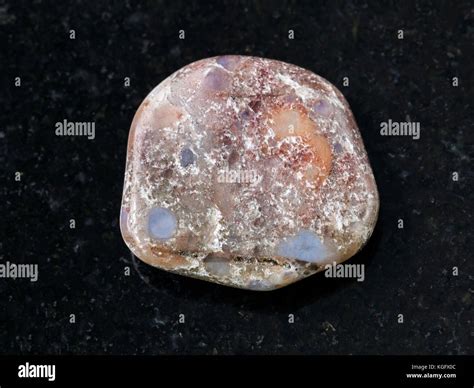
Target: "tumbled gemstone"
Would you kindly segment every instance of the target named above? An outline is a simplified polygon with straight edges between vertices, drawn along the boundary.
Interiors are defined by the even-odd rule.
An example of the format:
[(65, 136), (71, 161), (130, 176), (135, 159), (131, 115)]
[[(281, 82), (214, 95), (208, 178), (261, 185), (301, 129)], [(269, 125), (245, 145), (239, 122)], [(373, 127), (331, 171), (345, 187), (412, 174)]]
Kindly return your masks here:
[(120, 225), (125, 242), (134, 254), (145, 262), (162, 269), (235, 287), (256, 290), (272, 290), (294, 282), (324, 269), (325, 265), (345, 261), (361, 249), (372, 233), (377, 217), (379, 202), (375, 181), (360, 134), (346, 100), (332, 84), (308, 70), (275, 60), (241, 56), (222, 56), (198, 61), (182, 68), (159, 84), (145, 99), (135, 115), (130, 130)]

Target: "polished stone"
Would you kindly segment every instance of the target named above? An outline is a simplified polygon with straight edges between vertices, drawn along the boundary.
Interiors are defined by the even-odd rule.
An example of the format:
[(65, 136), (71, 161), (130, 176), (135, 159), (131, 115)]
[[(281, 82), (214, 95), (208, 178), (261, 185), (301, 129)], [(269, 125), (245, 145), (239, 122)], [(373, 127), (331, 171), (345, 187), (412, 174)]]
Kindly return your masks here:
[(130, 130), (121, 218), (121, 229), (125, 241), (134, 254), (147, 263), (166, 270), (231, 286), (257, 290), (276, 289), (323, 270), (327, 263), (341, 263), (355, 254), (368, 241), (376, 222), (379, 204), (376, 185), (360, 134), (348, 104), (340, 92), (326, 80), (309, 71), (293, 65), (273, 60), (241, 56), (222, 56), (202, 60), (184, 67), (163, 81), (147, 96), (137, 111)]

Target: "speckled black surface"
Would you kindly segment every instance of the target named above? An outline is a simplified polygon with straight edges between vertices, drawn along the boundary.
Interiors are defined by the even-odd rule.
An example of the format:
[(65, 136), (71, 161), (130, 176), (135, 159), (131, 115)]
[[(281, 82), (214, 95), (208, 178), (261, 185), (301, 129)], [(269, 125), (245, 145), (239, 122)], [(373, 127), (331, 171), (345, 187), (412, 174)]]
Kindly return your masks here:
[[(472, 327), (473, 270), (472, 259), (472, 148), (472, 41), (474, 33), (474, 9), (470, 2), (377, 2), (258, 2), (200, 5), (196, 2), (152, 1), (143, 4), (75, 1), (72, 7), (63, 2), (15, 1), (0, 4), (1, 70), (0, 174), (2, 207), (0, 261), (39, 264), (39, 281), (0, 279), (0, 352), (11, 354), (232, 354), (292, 353), (304, 354), (473, 354)], [(366, 264), (366, 281), (325, 279), (321, 274), (270, 294), (240, 291), (166, 273), (133, 260), (121, 237), (118, 225), (128, 130), (135, 110), (150, 90), (174, 71), (195, 60), (224, 53), (256, 55), (285, 61), (310, 69), (337, 85), (350, 103), (364, 139), (380, 191), (381, 205), (379, 221), (369, 245), (351, 261)], [(421, 139), (381, 137), (378, 130), (381, 120), (421, 121)], [(96, 122), (96, 139), (56, 137), (53, 124), (61, 120)], [(453, 170), (461, 174), (458, 183), (450, 179)], [(22, 87), (14, 87), (15, 76), (22, 76)], [(397, 219), (404, 218), (405, 229), (397, 229)], [(180, 28), (186, 31), (186, 40), (177, 39)], [(124, 76), (132, 79), (130, 88), (123, 87)], [(69, 40), (69, 29), (76, 29), (76, 40)], [(397, 40), (398, 29), (404, 29), (405, 40)], [(344, 76), (350, 77), (350, 87), (341, 86)], [(23, 173), (21, 183), (14, 180), (16, 170)], [(450, 84), (455, 75), (460, 79), (457, 89)], [(69, 219), (76, 219), (77, 229), (69, 229)], [(178, 314), (185, 314), (186, 324), (178, 324)], [(288, 40), (288, 29), (295, 30), (295, 40)], [(459, 266), (459, 277), (452, 276), (452, 266)], [(295, 324), (288, 324), (288, 314), (295, 314)], [(76, 314), (76, 324), (68, 323), (71, 313)], [(399, 313), (404, 314), (404, 324), (396, 323)], [(131, 276), (124, 276), (125, 266), (131, 266)]]

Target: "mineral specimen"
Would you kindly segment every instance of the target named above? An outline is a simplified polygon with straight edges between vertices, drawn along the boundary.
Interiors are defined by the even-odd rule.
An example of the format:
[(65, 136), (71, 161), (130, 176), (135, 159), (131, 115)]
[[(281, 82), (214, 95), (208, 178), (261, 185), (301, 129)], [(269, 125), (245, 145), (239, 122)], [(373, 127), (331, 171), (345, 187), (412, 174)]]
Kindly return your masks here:
[(166, 270), (231, 286), (254, 290), (271, 290), (287, 285), (324, 269), (326, 263), (342, 263), (360, 250), (372, 233), (377, 218), (379, 203), (376, 185), (360, 134), (349, 107), (341, 93), (325, 79), (297, 66), (273, 60), (242, 56), (221, 56), (195, 62), (179, 70), (159, 84), (145, 99), (135, 115), (130, 130), (120, 225), (124, 240), (133, 253), (146, 263)]

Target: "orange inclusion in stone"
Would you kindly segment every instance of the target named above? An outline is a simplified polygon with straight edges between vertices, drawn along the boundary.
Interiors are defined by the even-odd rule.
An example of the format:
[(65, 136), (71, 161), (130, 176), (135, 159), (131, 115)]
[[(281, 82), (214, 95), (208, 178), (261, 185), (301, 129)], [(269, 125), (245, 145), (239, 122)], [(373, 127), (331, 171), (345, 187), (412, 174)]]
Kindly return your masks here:
[(305, 144), (308, 145), (313, 154), (313, 158), (309, 160), (303, 172), (305, 178), (310, 181), (314, 181), (317, 187), (322, 184), (329, 174), (331, 169), (332, 159), (331, 147), (325, 137), (319, 133), (315, 124), (302, 109), (295, 109), (281, 108), (271, 113), (270, 125), (275, 133), (277, 140), (295, 136), (300, 137)]

